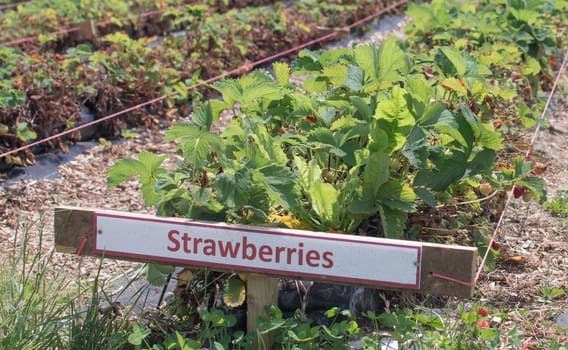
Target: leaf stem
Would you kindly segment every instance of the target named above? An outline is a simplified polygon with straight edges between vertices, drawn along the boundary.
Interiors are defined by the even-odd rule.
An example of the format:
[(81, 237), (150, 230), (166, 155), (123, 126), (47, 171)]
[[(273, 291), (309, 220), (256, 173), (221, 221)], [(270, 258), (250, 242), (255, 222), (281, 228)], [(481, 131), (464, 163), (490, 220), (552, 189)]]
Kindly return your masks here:
[[(502, 190), (497, 190), (485, 197), (480, 198), (473, 200), (462, 202), (455, 203), (455, 205), (465, 205), (470, 204), (479, 203), (486, 200), (490, 199), (499, 193)], [(442, 205), (441, 207), (443, 207)]]

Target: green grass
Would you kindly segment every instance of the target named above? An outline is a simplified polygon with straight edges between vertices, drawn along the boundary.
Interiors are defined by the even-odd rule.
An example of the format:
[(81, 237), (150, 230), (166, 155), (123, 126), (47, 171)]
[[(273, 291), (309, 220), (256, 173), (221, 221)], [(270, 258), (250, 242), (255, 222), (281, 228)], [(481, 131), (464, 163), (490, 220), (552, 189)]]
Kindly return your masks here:
[[(34, 235), (39, 234), (39, 246), (42, 246), (43, 227), (38, 222), (18, 226), (12, 246), (8, 251), (0, 252), (0, 350), (16, 349), (21, 350), (68, 349), (72, 350), (105, 349), (113, 349), (120, 348), (124, 338), (123, 334), (127, 327), (127, 321), (116, 317), (113, 313), (101, 314), (98, 309), (102, 302), (98, 278), (86, 289), (82, 290), (52, 264), (53, 252), (43, 253), (34, 249), (30, 243), (31, 231)], [(86, 305), (80, 305), (80, 301), (87, 299)]]
[[(47, 275), (48, 267), (51, 255), (38, 252), (31, 252), (28, 246), (29, 238), (27, 232), (31, 226), (24, 226), (16, 230), (12, 252), (2, 252), (0, 268), (0, 349), (37, 349), (62, 348), (63, 344), (60, 335), (64, 322), (69, 300), (68, 290), (65, 286), (65, 281), (56, 274), (52, 276)], [(16, 243), (20, 237), (22, 241), (18, 248)]]

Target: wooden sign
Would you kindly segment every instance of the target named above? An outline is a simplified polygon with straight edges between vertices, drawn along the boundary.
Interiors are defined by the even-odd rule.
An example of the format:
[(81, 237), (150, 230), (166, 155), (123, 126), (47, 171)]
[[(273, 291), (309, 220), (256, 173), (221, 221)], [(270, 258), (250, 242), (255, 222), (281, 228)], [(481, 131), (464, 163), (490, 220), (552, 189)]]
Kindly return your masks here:
[[(147, 262), (156, 262), (188, 267), (202, 266), (221, 271), (244, 272), (248, 274), (246, 291), (247, 309), (247, 328), (249, 332), (257, 330), (256, 318), (264, 313), (264, 305), (278, 305), (278, 290), (276, 277), (296, 278), (368, 286), (384, 289), (405, 289), (423, 293), (471, 298), (474, 287), (474, 277), (477, 259), (477, 249), (472, 248), (329, 233), (321, 233), (265, 227), (254, 227), (195, 221), (175, 218), (162, 218), (148, 215), (76, 208), (63, 207), (56, 209), (54, 226), (56, 249), (61, 252)], [(272, 342), (270, 334), (264, 334), (264, 342), (269, 347)]]
[(118, 213), (94, 212), (93, 251), (98, 254), (179, 265), (206, 266), (214, 269), (244, 271), (308, 279), (329, 280), (354, 284), (419, 289), (421, 245), (415, 242), (388, 240), (333, 234), (326, 234), (274, 228), (264, 228), (229, 225), (221, 223), (209, 223)]
[[(474, 286), (466, 284), (474, 278), (478, 251), (473, 248), (378, 238), (263, 227), (254, 227), (194, 221), (176, 218), (162, 218), (148, 215), (73, 208), (57, 208), (55, 214), (55, 241), (57, 250), (74, 253), (85, 239), (82, 254), (149, 262), (158, 262), (181, 266), (205, 266), (221, 271), (249, 272), (269, 275), (376, 287), (390, 289), (409, 289), (423, 293), (463, 297), (472, 297)], [(437, 277), (441, 275), (449, 277), (445, 280)], [(467, 282), (461, 284), (450, 279)]]

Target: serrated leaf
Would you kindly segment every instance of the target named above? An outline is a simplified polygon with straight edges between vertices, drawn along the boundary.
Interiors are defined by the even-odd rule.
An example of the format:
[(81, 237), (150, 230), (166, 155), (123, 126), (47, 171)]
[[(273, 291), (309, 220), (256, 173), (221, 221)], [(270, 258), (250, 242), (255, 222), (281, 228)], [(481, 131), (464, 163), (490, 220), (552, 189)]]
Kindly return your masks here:
[(128, 342), (132, 345), (136, 346), (140, 346), (146, 337), (147, 337), (151, 334), (151, 330), (145, 326), (139, 323), (137, 323), (133, 325), (132, 330), (128, 337)]
[(131, 158), (125, 158), (120, 160), (111, 166), (108, 171), (107, 176), (107, 184), (110, 189), (125, 181), (129, 178), (136, 175), (144, 174), (146, 173), (146, 169), (143, 164), (139, 161), (135, 159)]
[(190, 163), (196, 169), (200, 169), (205, 166), (207, 162), (207, 156), (213, 151), (221, 148), (222, 142), (218, 135), (209, 132), (205, 132), (193, 138), (183, 140), (184, 159)]
[(487, 128), (480, 123), (477, 136), (476, 134), (477, 139), (476, 141), (478, 146), (481, 146), (488, 149), (497, 151), (503, 148), (503, 142), (504, 140), (501, 134)]
[(332, 147), (337, 147), (336, 141), (333, 134), (330, 129), (326, 128), (317, 128), (313, 130), (312, 130), (310, 134), (308, 139), (309, 141), (314, 143), (318, 143), (322, 145), (326, 145)]
[(218, 199), (230, 208), (237, 208), (247, 204), (247, 200), (252, 186), (252, 182), (250, 174), (247, 169), (240, 169), (235, 174), (225, 173), (219, 174), (216, 176), (214, 185), (217, 196)]
[(494, 94), (502, 98), (507, 100), (511, 100), (517, 96), (517, 91), (514, 89), (510, 88), (506, 88), (494, 87), (492, 91)]
[(339, 205), (338, 201), (339, 193), (331, 184), (318, 181), (311, 185), (308, 192), (311, 202), (312, 208), (321, 219), (323, 224), (334, 228), (339, 217), (338, 213), (339, 211)]
[(343, 82), (343, 85), (355, 91), (360, 91), (364, 86), (364, 78), (365, 72), (359, 67), (355, 66), (351, 66), (348, 68), (348, 72), (347, 76)]
[(150, 152), (141, 152), (138, 156), (138, 160), (131, 158), (127, 158), (120, 160), (111, 167), (107, 173), (107, 185), (111, 188), (125, 181), (132, 176), (136, 175), (140, 175), (140, 179), (144, 200), (147, 205), (154, 205), (157, 199), (157, 194), (154, 189), (158, 176), (166, 172), (160, 166), (167, 156), (166, 155), (158, 156)]
[(167, 155), (158, 156), (151, 152), (142, 152), (138, 154), (138, 159), (143, 166), (148, 170), (148, 176), (153, 176), (154, 173), (159, 170), (162, 163), (167, 157)]
[(284, 164), (287, 162), (287, 157), (282, 148), (282, 142), (279, 137), (275, 137), (269, 134), (265, 127), (262, 125), (258, 124), (254, 126), (254, 132), (252, 137), (256, 140), (260, 150), (265, 158), (265, 159), (270, 160), (277, 163)]
[(456, 52), (454, 49), (447, 47), (438, 48), (434, 58), (435, 62), (439, 66), (443, 73), (446, 77), (450, 77), (454, 76), (463, 77), (466, 71), (467, 67), (467, 63), (460, 53)]
[(212, 85), (212, 89), (213, 88), (220, 92), (224, 100), (231, 109), (236, 102), (240, 102), (242, 99), (242, 89), (239, 84), (237, 80), (231, 79), (225, 79), (217, 82)]
[(426, 166), (427, 159), (429, 154), (429, 147), (430, 145), (426, 138), (426, 134), (421, 128), (415, 127), (409, 136), (407, 142), (403, 148), (402, 153), (408, 160), (411, 165), (417, 168), (422, 168)]
[(169, 128), (164, 137), (164, 141), (170, 141), (179, 140), (185, 137), (190, 137), (198, 135), (201, 131), (197, 125), (185, 122), (181, 122), (173, 125)]
[(33, 140), (37, 137), (37, 133), (29, 129), (28, 123), (22, 122), (21, 122), (17, 124), (16, 133), (17, 138), (25, 142)]
[(524, 76), (536, 75), (541, 71), (541, 67), (538, 61), (538, 60), (533, 57), (528, 57), (526, 63), (524, 63), (521, 67), (521, 74)]
[(222, 140), (218, 134), (207, 131), (201, 131), (197, 125), (186, 123), (179, 123), (172, 126), (165, 135), (165, 141), (180, 140), (184, 155), (184, 159), (188, 162), (192, 164), (194, 169), (198, 170), (205, 166), (207, 161), (207, 157), (211, 152), (216, 151), (221, 154), (222, 144)]
[(326, 79), (324, 77), (316, 76), (311, 76), (307, 78), (306, 78), (303, 83), (303, 87), (306, 91), (311, 92), (320, 92), (324, 91), (328, 88), (328, 84)]
[(381, 205), (378, 208), (381, 219), (381, 222), (384, 234), (386, 238), (399, 239), (404, 236), (404, 231), (406, 227), (406, 215), (399, 210), (395, 210)]
[(380, 78), (378, 67), (379, 67), (379, 53), (377, 47), (374, 45), (361, 45), (354, 48), (354, 57), (355, 61), (358, 65), (364, 72), (365, 76), (365, 81), (370, 80), (378, 83)]
[(317, 166), (309, 166), (305, 159), (294, 155), (294, 163), (298, 173), (299, 182), (301, 187), (307, 189), (313, 183), (321, 180), (321, 169)]
[(516, 156), (512, 161), (514, 170), (514, 177), (515, 179), (519, 179), (530, 174), (534, 168), (532, 163), (527, 161), (525, 161), (524, 157), (520, 156)]
[(417, 196), (425, 202), (423, 203), (425, 203), (432, 208), (436, 208), (437, 202), (436, 198), (432, 192), (425, 188), (414, 188), (414, 191)]
[(411, 94), (414, 99), (413, 104), (416, 111), (416, 116), (421, 116), (423, 112), (430, 104), (430, 99), (433, 94), (432, 88), (423, 76), (409, 76), (406, 82), (407, 91)]
[(272, 82), (264, 81), (258, 81), (244, 87), (241, 100), (241, 105), (248, 105), (256, 102), (261, 99), (268, 101), (278, 100), (282, 98), (283, 94), (281, 88), (277, 85)]
[(378, 120), (377, 127), (375, 131), (379, 133), (383, 132), (383, 135), (377, 135), (373, 137), (373, 143), (369, 146), (372, 148), (376, 146), (372, 145), (377, 142), (383, 146), (388, 139), (387, 151), (393, 151), (402, 148), (406, 142), (407, 137), (412, 130), (415, 123), (415, 119), (408, 106), (406, 97), (406, 91), (397, 85), (392, 90), (390, 99), (384, 100), (378, 103), (375, 113), (372, 117)]
[(357, 111), (356, 118), (365, 121), (367, 121), (372, 114), (373, 114), (374, 110), (371, 108), (369, 99), (364, 98), (359, 96), (350, 96), (350, 100), (352, 104), (356, 107)]
[(406, 58), (404, 53), (398, 45), (397, 40), (395, 36), (390, 36), (383, 40), (379, 49), (379, 83), (390, 82), (394, 82), (400, 80), (401, 78), (399, 71), (405, 69), (407, 64)]
[(384, 40), (379, 48), (374, 45), (365, 45), (357, 46), (354, 50), (354, 58), (357, 64), (362, 68), (365, 73), (365, 81), (369, 80), (374, 83), (377, 87), (381, 86), (385, 87), (396, 81), (402, 79), (399, 71), (404, 69), (407, 64), (405, 55), (398, 45), (395, 37), (391, 36)]
[(377, 106), (374, 117), (377, 119), (382, 118), (395, 121), (397, 130), (409, 132), (410, 131), (409, 127), (413, 126), (415, 122), (414, 118), (409, 109), (408, 103), (405, 97), (407, 93), (404, 89), (396, 85), (392, 90), (390, 99), (381, 101)]
[(538, 177), (532, 176), (528, 176), (519, 181), (515, 182), (516, 185), (523, 186), (527, 189), (533, 194), (534, 198), (537, 202), (541, 204), (545, 202), (547, 198), (547, 194), (546, 185), (542, 179)]
[(227, 280), (224, 287), (223, 296), (223, 301), (227, 306), (232, 308), (240, 306), (243, 304), (246, 298), (246, 285), (240, 278), (234, 277)]
[(427, 169), (423, 169), (419, 170), (414, 179), (414, 186), (426, 186), (430, 188), (434, 191), (441, 192), (445, 191), (451, 184), (455, 183), (461, 179), (465, 173), (466, 169), (466, 160), (464, 157), (460, 158), (454, 156), (454, 158), (444, 159), (436, 163), (437, 169), (431, 171)]
[(412, 212), (416, 210), (415, 205), (416, 195), (414, 192), (412, 187), (394, 180), (390, 180), (380, 187), (377, 198), (382, 206), (392, 209), (401, 210), (405, 212)]
[(494, 167), (496, 155), (495, 151), (490, 149), (485, 149), (478, 153), (477, 153), (473, 160), (469, 161), (467, 165), (466, 175), (470, 177), (482, 173), (489, 173)]
[(299, 200), (299, 194), (295, 179), (291, 171), (287, 167), (277, 164), (270, 164), (260, 168), (251, 170), (253, 176), (253, 180), (256, 184), (261, 185), (265, 188), (276, 206), (281, 205), (283, 208), (288, 209), (296, 205)]
[(193, 111), (191, 118), (194, 124), (198, 126), (205, 131), (210, 131), (212, 125), (218, 121), (221, 112), (227, 107), (225, 103), (215, 99), (213, 99), (206, 102)]
[(349, 73), (347, 67), (343, 65), (339, 64), (335, 64), (330, 66), (324, 66), (322, 73), (322, 75), (328, 78), (332, 84), (336, 86), (340, 86), (347, 78)]
[(148, 263), (145, 268), (145, 276), (147, 280), (151, 285), (156, 286), (163, 286), (166, 282), (165, 276), (174, 272), (175, 272), (175, 267), (168, 265), (164, 265), (152, 263)]
[(288, 64), (281, 62), (277, 62), (273, 63), (273, 69), (275, 76), (276, 80), (280, 85), (284, 85), (288, 83), (290, 76), (290, 67)]
[(188, 89), (184, 82), (180, 81), (175, 82), (177, 83), (172, 84), (172, 88), (180, 95), (185, 99), (187, 99), (189, 94), (188, 91)]
[(390, 158), (388, 153), (377, 151), (369, 154), (363, 174), (364, 188), (371, 195), (376, 197), (382, 185), (387, 182), (390, 172)]

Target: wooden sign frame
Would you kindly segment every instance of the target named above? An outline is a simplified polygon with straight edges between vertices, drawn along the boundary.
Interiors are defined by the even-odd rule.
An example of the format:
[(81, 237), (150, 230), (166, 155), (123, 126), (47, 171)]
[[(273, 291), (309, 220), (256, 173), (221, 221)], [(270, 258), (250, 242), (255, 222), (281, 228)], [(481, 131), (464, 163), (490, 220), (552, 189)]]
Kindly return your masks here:
[[(265, 304), (276, 305), (278, 296), (276, 277), (304, 279), (342, 284), (349, 284), (383, 289), (408, 290), (420, 293), (468, 298), (473, 297), (477, 255), (477, 248), (357, 236), (264, 227), (254, 227), (195, 221), (177, 218), (162, 218), (149, 215), (92, 209), (68, 207), (55, 208), (54, 230), (56, 251), (83, 255), (145, 262), (169, 263), (173, 265), (189, 267), (205, 266), (217, 271), (243, 272), (250, 274), (247, 283), (248, 329), (254, 331), (256, 316), (262, 315)], [(355, 277), (349, 278), (322, 273), (317, 273), (259, 267), (249, 260), (247, 264), (208, 262), (195, 255), (187, 259), (176, 258), (183, 240), (181, 232), (196, 228), (210, 235), (227, 236), (246, 245), (246, 240), (261, 239), (288, 239), (292, 242), (299, 237), (310, 243), (309, 247), (316, 247), (320, 241), (323, 245), (340, 243), (342, 247), (329, 248), (338, 256), (344, 251), (355, 259), (367, 249), (375, 250), (378, 260), (383, 254), (392, 259), (391, 250), (405, 254), (416, 264), (417, 280), (410, 283), (395, 283)], [(129, 245), (119, 241), (128, 236), (131, 242), (139, 232), (147, 244)], [(162, 247), (149, 241), (153, 225), (161, 229), (156, 235)], [(312, 262), (324, 264), (323, 256), (312, 253)], [(130, 233), (125, 228), (128, 223), (139, 226)], [(153, 253), (163, 248), (168, 247), (169, 253)], [(359, 262), (359, 270), (366, 269), (365, 262)], [(190, 253), (193, 246), (184, 252)], [(389, 264), (389, 260), (385, 260), (384, 264)], [(309, 256), (310, 249), (304, 256)]]

